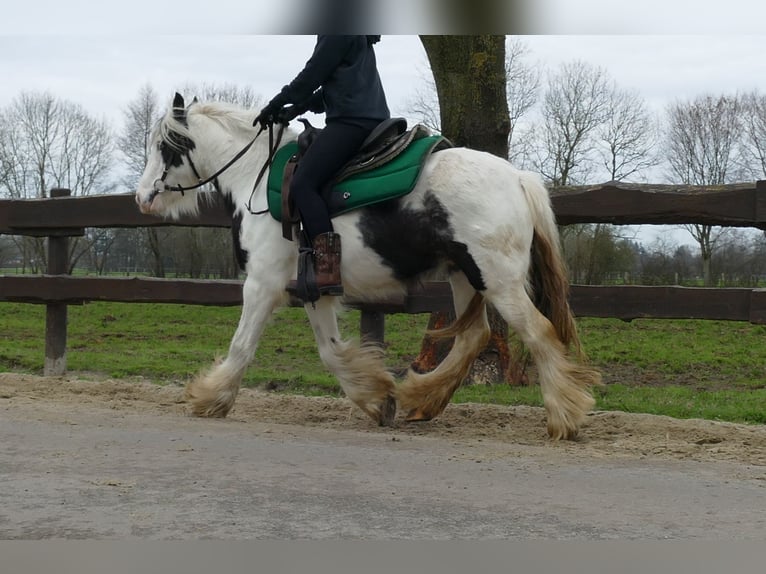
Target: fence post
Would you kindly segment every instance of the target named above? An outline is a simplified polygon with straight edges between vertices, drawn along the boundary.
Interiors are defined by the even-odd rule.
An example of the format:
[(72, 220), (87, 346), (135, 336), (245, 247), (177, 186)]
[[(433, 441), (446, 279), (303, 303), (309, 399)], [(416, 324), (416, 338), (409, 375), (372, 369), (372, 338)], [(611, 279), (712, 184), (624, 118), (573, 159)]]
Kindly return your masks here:
[(385, 314), (380, 311), (374, 311), (362, 309), (360, 321), (360, 331), (362, 340), (381, 344), (384, 342), (385, 322)]
[[(63, 303), (47, 303), (46, 308), (46, 325), (44, 375), (49, 376), (59, 376), (66, 373), (67, 311), (67, 305)], [(48, 236), (48, 251), (47, 274), (54, 275), (67, 274), (69, 240), (67, 236)], [(71, 190), (57, 188), (50, 190), (50, 198), (71, 196)]]
[(766, 180), (756, 180), (756, 201), (754, 218), (757, 224), (762, 224), (766, 219)]

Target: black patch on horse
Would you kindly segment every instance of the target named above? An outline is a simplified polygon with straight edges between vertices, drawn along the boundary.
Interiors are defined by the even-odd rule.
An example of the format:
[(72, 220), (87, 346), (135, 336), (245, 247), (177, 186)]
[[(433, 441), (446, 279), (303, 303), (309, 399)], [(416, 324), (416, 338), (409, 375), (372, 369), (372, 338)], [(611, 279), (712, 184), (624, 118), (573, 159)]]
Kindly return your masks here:
[[(159, 145), (159, 150), (165, 166), (168, 167), (179, 167), (182, 163), (182, 156), (189, 154), (195, 148), (195, 144), (193, 140), (170, 129)], [(188, 122), (183, 97), (177, 92), (173, 102), (172, 113), (173, 119), (185, 127), (188, 127)]]
[(232, 219), (231, 232), (235, 258), (240, 269), (245, 271), (249, 256), (248, 251), (242, 248), (240, 236), (241, 232), (242, 213), (235, 214), (235, 207), (231, 192), (218, 194), (223, 198), (225, 208), (227, 212)]
[(193, 140), (174, 131), (170, 131), (159, 143), (159, 149), (164, 165), (168, 167), (179, 167), (182, 163), (183, 156), (191, 152), (196, 147)]
[(403, 281), (414, 280), (418, 275), (434, 270), (446, 260), (452, 269), (457, 268), (464, 273), (473, 287), (480, 291), (486, 289), (480, 269), (470, 254), (466, 245), (454, 240), (454, 233), (447, 212), (433, 193), (426, 193), (424, 200), (424, 208), (420, 210), (402, 207), (402, 199), (397, 199), (364, 208), (358, 225), (361, 232), (364, 243), (380, 255), (386, 265), (392, 269), (396, 278)]

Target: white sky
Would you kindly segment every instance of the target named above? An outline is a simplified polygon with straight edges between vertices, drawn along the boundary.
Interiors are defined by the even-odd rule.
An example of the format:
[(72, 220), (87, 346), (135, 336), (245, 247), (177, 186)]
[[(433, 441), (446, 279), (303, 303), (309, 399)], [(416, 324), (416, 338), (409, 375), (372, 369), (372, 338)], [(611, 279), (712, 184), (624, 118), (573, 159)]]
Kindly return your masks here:
[[(5, 106), (22, 91), (49, 91), (56, 96), (82, 104), (92, 115), (108, 117), (116, 123), (121, 121), (122, 111), (144, 83), (150, 82), (160, 94), (169, 98), (174, 90), (188, 83), (229, 83), (251, 87), (266, 100), (272, 96), (300, 70), (311, 53), (314, 43), (313, 36), (181, 35), (70, 35), (10, 36), (0, 36), (0, 106)], [(621, 87), (638, 89), (652, 107), (661, 110), (669, 102), (708, 92), (715, 94), (757, 89), (766, 92), (766, 35), (671, 36), (663, 35), (592, 36), (584, 35), (522, 37), (530, 50), (529, 60), (544, 68), (553, 69), (562, 62), (579, 59), (605, 68)], [(393, 114), (407, 115), (409, 101), (428, 73), (427, 59), (419, 40), (415, 35), (387, 35), (376, 47), (382, 77)]]
[[(189, 83), (228, 83), (250, 87), (266, 101), (275, 94), (299, 72), (311, 54), (316, 39), (312, 36), (258, 36), (230, 35), (196, 36), (145, 35), (136, 37), (118, 36), (24, 36), (20, 37), (0, 36), (0, 68), (3, 78), (0, 88), (0, 106), (6, 105), (23, 90), (47, 90), (55, 95), (81, 104), (93, 114), (119, 121), (128, 102), (136, 97), (140, 87), (148, 81), (169, 102), (174, 90)], [(392, 108), (403, 108), (407, 95), (426, 73), (426, 58), (417, 36), (394, 36), (378, 44), (378, 59)]]
[[(174, 90), (188, 83), (227, 83), (251, 87), (267, 101), (302, 68), (314, 45), (313, 36), (247, 35), (265, 21), (264, 5), (288, 7), (298, 1), (224, 0), (189, 0), (171, 3), (143, 0), (126, 3), (85, 0), (28, 0), (4, 6), (0, 27), (0, 107), (6, 106), (22, 91), (49, 91), (55, 96), (81, 104), (91, 114), (109, 119), (119, 130), (125, 106), (147, 81), (169, 102)], [(690, 98), (703, 93), (721, 94), (757, 89), (766, 93), (766, 31), (766, 2), (758, 0), (644, 0), (639, 3), (614, 0), (537, 0), (535, 14), (523, 28), (548, 35), (525, 36), (530, 61), (549, 70), (566, 61), (577, 59), (605, 68), (622, 88), (636, 88), (654, 109), (661, 110), (673, 100)], [(417, 35), (386, 35), (375, 49), (392, 114), (408, 116), (408, 104), (428, 72), (426, 56)], [(435, 32), (422, 20), (408, 21), (405, 9), (382, 21), (387, 29), (398, 15), (395, 30)], [(413, 6), (412, 1), (387, 0), (386, 6)]]

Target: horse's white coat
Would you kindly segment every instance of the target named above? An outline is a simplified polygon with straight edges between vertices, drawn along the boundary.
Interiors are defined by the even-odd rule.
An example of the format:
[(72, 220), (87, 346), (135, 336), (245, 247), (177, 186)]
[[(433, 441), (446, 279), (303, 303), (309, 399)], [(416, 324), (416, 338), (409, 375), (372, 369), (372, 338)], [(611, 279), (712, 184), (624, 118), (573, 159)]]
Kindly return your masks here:
[[(496, 307), (529, 348), (539, 367), (541, 385), (549, 417), (548, 432), (555, 438), (575, 436), (587, 410), (594, 405), (588, 387), (599, 382), (597, 372), (572, 363), (551, 322), (536, 309), (529, 296), (530, 253), (535, 233), (552, 246), (554, 263), (559, 263), (558, 236), (546, 189), (536, 175), (514, 169), (508, 162), (486, 153), (458, 148), (440, 151), (429, 158), (414, 190), (400, 201), (403, 207), (422, 211), (426, 194), (433, 194), (448, 214), (454, 240), (466, 245), (487, 286), (481, 295)], [(272, 311), (286, 300), (284, 287), (296, 273), (297, 251), (295, 244), (282, 238), (281, 225), (269, 215), (251, 215), (245, 210), (256, 175), (267, 158), (268, 139), (263, 134), (242, 159), (218, 177), (222, 191), (232, 195), (237, 212), (242, 214), (241, 244), (249, 253), (242, 314), (226, 358), (188, 387), (196, 414), (223, 417), (233, 405), (244, 371), (252, 360), (262, 331)], [(388, 423), (385, 405), (394, 397), (416, 418), (431, 418), (442, 410), (485, 344), (489, 331), (483, 303), (467, 321), (449, 356), (434, 372), (422, 375), (411, 374), (398, 388), (385, 370), (378, 350), (356, 346), (342, 340), (337, 327), (334, 298), (323, 298), (314, 306), (306, 306), (323, 362), (339, 379), (348, 396), (374, 419)], [(196, 143), (190, 155), (203, 178), (219, 169), (253, 138), (252, 113), (223, 104), (194, 104), (186, 112), (187, 129), (168, 114), (152, 138), (149, 160), (135, 196), (142, 211), (172, 218), (197, 211), (197, 193), (188, 192), (184, 195), (155, 188), (164, 167), (159, 151), (159, 140), (169, 130), (181, 132)], [(370, 300), (407, 290), (378, 254), (364, 243), (359, 224), (360, 210), (334, 218), (333, 225), (342, 238), (342, 276), (346, 295)], [(466, 309), (476, 292), (461, 271), (450, 273), (458, 316)], [(186, 160), (181, 166), (169, 170), (167, 184), (191, 185), (196, 182)], [(251, 198), (253, 211), (266, 208), (265, 178)], [(296, 138), (294, 132), (287, 130), (283, 142)]]

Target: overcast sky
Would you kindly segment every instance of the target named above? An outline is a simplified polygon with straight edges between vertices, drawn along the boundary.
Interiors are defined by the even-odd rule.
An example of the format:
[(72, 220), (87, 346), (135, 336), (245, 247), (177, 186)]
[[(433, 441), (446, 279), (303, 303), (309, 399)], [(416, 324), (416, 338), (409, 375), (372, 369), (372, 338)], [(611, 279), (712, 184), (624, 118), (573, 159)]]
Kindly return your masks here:
[[(129, 3), (83, 0), (27, 0), (4, 6), (0, 27), (0, 108), (9, 104), (21, 91), (48, 91), (58, 97), (81, 104), (90, 114), (108, 119), (120, 130), (123, 110), (144, 83), (150, 83), (169, 104), (173, 91), (188, 83), (210, 83), (249, 86), (267, 101), (302, 68), (314, 45), (314, 36), (250, 35), (247, 31), (263, 29), (253, 22), (265, 22), (263, 6), (290, 6), (299, 0), (264, 3), (260, 0), (189, 0), (172, 3), (138, 0)], [(524, 31), (546, 34), (523, 36), (530, 51), (528, 62), (553, 70), (561, 63), (577, 59), (605, 68), (621, 87), (637, 89), (653, 109), (662, 110), (668, 103), (706, 93), (718, 94), (757, 89), (766, 94), (766, 34), (760, 34), (766, 20), (766, 2), (751, 0), (728, 0), (724, 3), (707, 0), (643, 0), (640, 4), (604, 0), (537, 0), (535, 16), (523, 25)], [(382, 20), (384, 30), (413, 32), (413, 36), (385, 34), (376, 48), (381, 75), (393, 114), (407, 116), (410, 101), (428, 73), (427, 59), (415, 32), (440, 32), (428, 25), (434, 19), (408, 19), (406, 11), (388, 10), (389, 18)], [(414, 6), (422, 2), (386, 0), (386, 7)], [(616, 35), (592, 35), (608, 31)]]
[[(365, 21), (378, 25), (385, 38), (376, 48), (383, 81), (393, 114), (407, 115), (409, 101), (428, 73), (425, 53), (415, 33), (453, 32), (463, 24), (459, 18), (444, 19), (446, 0), (137, 0), (129, 2), (109, 0), (21, 0), (5, 3), (0, 21), (0, 106), (5, 106), (23, 90), (46, 91), (83, 105), (90, 113), (120, 122), (125, 106), (148, 81), (168, 102), (174, 90), (188, 83), (229, 83), (249, 87), (268, 100), (302, 68), (314, 45), (313, 36), (255, 35), (251, 33), (284, 28), (309, 6), (321, 7), (345, 5), (364, 6)], [(650, 105), (659, 111), (669, 102), (702, 94), (766, 89), (766, 2), (759, 0), (645, 0), (639, 3), (616, 0), (465, 0), (464, 6), (482, 6), (495, 16), (511, 32), (523, 31), (531, 52), (529, 61), (549, 70), (563, 62), (578, 59), (605, 68), (621, 87), (638, 89)]]
[[(78, 35), (0, 36), (0, 106), (5, 106), (22, 91), (49, 91), (56, 96), (82, 104), (91, 114), (108, 117), (116, 123), (121, 121), (121, 112), (143, 84), (150, 83), (168, 101), (174, 90), (188, 83), (228, 83), (251, 87), (266, 100), (272, 96), (299, 71), (310, 55), (314, 44), (313, 36), (183, 35), (144, 35), (130, 36)], [(551, 70), (563, 62), (579, 59), (605, 68), (621, 87), (638, 89), (652, 107), (660, 110), (674, 99), (687, 99), (706, 92), (716, 94), (757, 89), (766, 92), (766, 35), (634, 35), (618, 36), (569, 35), (565, 36), (523, 36), (530, 50), (529, 62)], [(393, 114), (407, 115), (409, 101), (428, 73), (427, 59), (416, 35), (387, 35), (376, 47), (381, 74)]]

